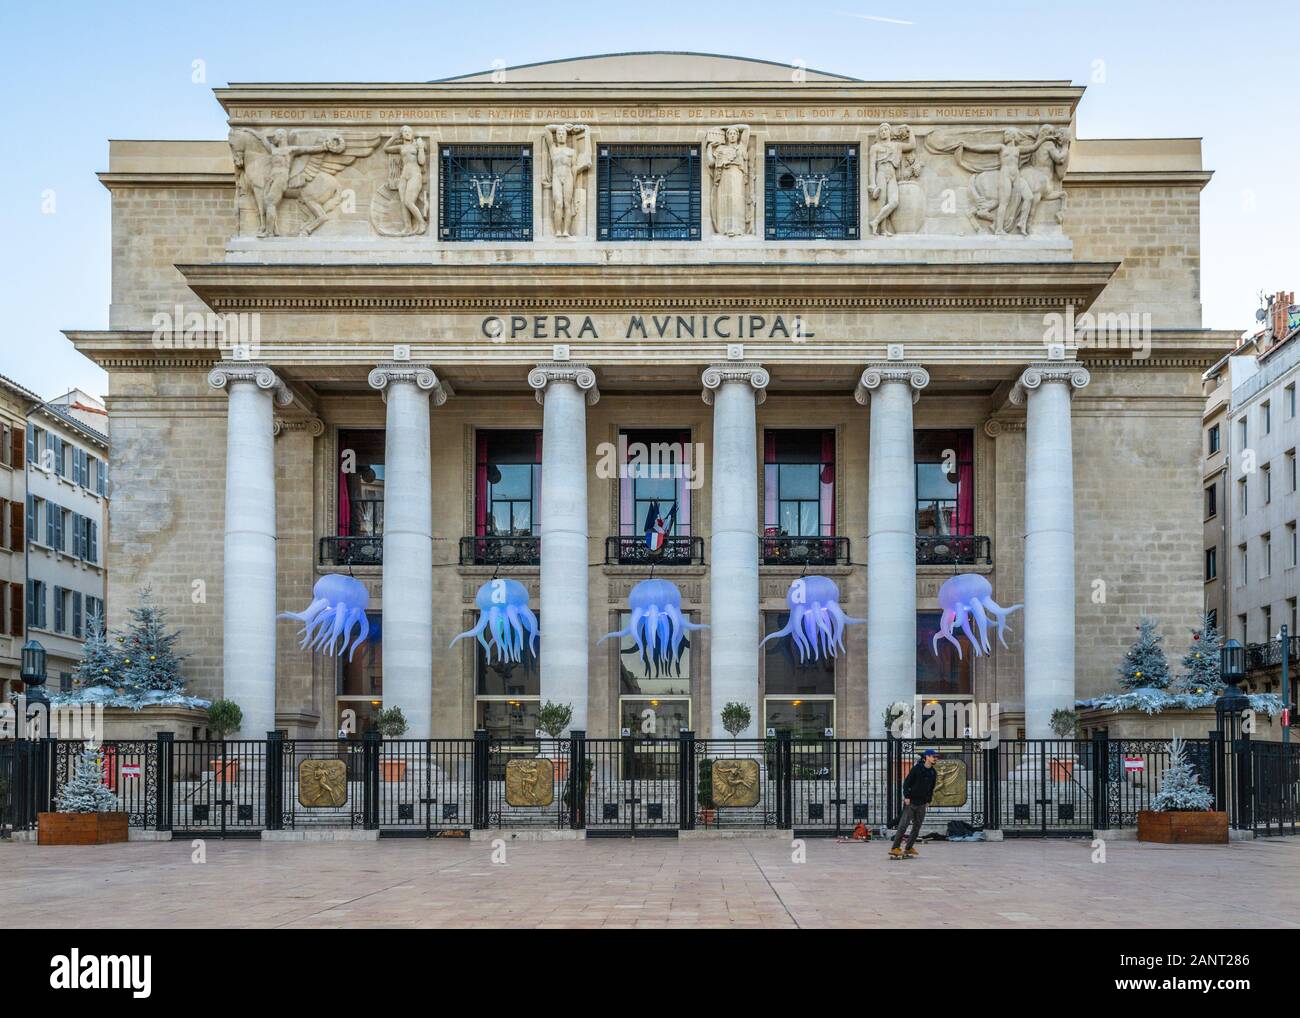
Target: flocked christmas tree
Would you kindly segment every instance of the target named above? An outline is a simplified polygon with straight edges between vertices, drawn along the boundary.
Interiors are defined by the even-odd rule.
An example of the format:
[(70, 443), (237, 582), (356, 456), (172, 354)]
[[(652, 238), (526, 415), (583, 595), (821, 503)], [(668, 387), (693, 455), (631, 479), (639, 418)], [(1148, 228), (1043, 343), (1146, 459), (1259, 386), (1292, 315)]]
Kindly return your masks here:
[(1165, 689), (1170, 681), (1168, 665), (1162, 646), (1163, 637), (1156, 632), (1157, 621), (1143, 616), (1137, 628), (1140, 635), (1126, 655), (1118, 670), (1120, 686), (1126, 690), (1145, 688)]
[(141, 692), (151, 691), (180, 692), (185, 684), (180, 667), (181, 658), (172, 649), (179, 633), (166, 631), (166, 611), (153, 603), (151, 592), (147, 588), (141, 592), (139, 605), (128, 610), (131, 618), (126, 634), (117, 638), (120, 647), (122, 684), (129, 689)]
[(1192, 631), (1193, 642), (1181, 661), (1183, 669), (1174, 684), (1174, 692), (1192, 694), (1217, 694), (1223, 691), (1225, 685), (1221, 675), (1221, 649), (1223, 640), (1208, 613), (1204, 618), (1200, 629)]
[(114, 643), (110, 642), (101, 617), (97, 613), (88, 617), (82, 658), (73, 672), (73, 683), (83, 688), (101, 685), (116, 687), (121, 684), (121, 655)]
[(105, 784), (102, 757), (98, 748), (88, 744), (76, 761), (74, 774), (62, 787), (56, 797), (57, 811), (71, 813), (112, 812), (119, 809), (118, 798)]
[(1162, 777), (1161, 788), (1152, 798), (1152, 808), (1157, 811), (1207, 811), (1212, 809), (1214, 804), (1213, 794), (1201, 784), (1192, 764), (1187, 760), (1185, 746), (1182, 739), (1176, 736), (1171, 741), (1170, 762)]

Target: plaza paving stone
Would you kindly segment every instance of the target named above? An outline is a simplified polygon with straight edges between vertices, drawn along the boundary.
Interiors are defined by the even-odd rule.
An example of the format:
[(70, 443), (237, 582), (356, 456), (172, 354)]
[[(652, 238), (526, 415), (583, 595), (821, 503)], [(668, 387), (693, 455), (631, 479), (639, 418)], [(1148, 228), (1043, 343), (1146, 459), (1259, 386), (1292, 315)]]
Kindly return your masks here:
[(1104, 863), (1096, 863), (1088, 840), (1011, 840), (1001, 843), (932, 843), (921, 846), (922, 859), (895, 864), (886, 859), (887, 843), (847, 844), (807, 838), (805, 863), (793, 863), (790, 843), (780, 840), (684, 841), (665, 839), (507, 843), (504, 865), (495, 863), (489, 841), (392, 839), (373, 843), (277, 843), (207, 840), (205, 864), (192, 863), (190, 840), (65, 849), (0, 842), (0, 911), (6, 927), (400, 927), (449, 928), (898, 927), (1024, 928), (1045, 927), (1207, 928), (1300, 926), (1300, 892), (1293, 877), (1300, 860), (1300, 839), (1272, 839), (1221, 846), (1165, 846), (1109, 841)]

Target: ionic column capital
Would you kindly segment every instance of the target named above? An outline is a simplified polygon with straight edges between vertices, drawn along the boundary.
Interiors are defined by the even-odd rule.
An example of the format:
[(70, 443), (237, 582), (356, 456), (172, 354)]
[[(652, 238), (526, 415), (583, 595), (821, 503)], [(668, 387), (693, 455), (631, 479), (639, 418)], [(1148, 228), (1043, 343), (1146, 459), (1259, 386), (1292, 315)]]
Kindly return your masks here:
[(1045, 383), (1058, 383), (1067, 385), (1071, 394), (1089, 383), (1091, 376), (1081, 363), (1068, 361), (1049, 361), (1030, 364), (1024, 371), (1009, 394), (1009, 401), (1015, 405), (1024, 405), (1027, 401), (1029, 393), (1038, 389)]
[(269, 366), (248, 361), (221, 361), (211, 369), (208, 375), (208, 384), (214, 388), (228, 391), (231, 385), (237, 383), (250, 383), (270, 392), (275, 403), (280, 406), (289, 406), (293, 401), (293, 394)]
[(871, 392), (887, 382), (906, 383), (911, 388), (913, 404), (919, 399), (920, 390), (928, 386), (930, 379), (928, 371), (917, 362), (889, 361), (885, 362), (868, 364), (861, 376), (854, 393), (855, 400), (861, 405), (868, 405)]
[(600, 398), (595, 372), (590, 366), (581, 363), (559, 362), (546, 362), (538, 365), (529, 371), (527, 380), (530, 387), (534, 389), (538, 403), (544, 403), (544, 392), (548, 385), (558, 382), (573, 383), (585, 396), (587, 406), (594, 406)]
[(385, 393), (389, 386), (395, 383), (411, 383), (423, 391), (431, 391), (434, 404), (441, 407), (454, 392), (449, 383), (439, 379), (429, 364), (402, 362), (382, 362), (369, 372), (368, 383), (371, 387)]
[(766, 397), (765, 390), (770, 381), (770, 374), (760, 364), (752, 362), (729, 361), (709, 365), (702, 374), (701, 378), (703, 386), (702, 399), (706, 405), (713, 405), (715, 391), (728, 382), (749, 384), (754, 390), (756, 404), (762, 404)]

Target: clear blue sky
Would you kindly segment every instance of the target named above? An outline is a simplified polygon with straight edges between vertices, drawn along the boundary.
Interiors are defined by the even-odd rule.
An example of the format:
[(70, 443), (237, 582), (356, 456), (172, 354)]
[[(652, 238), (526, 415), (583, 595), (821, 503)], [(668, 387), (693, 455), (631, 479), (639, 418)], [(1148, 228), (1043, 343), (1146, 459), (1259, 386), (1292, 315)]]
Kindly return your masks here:
[[(1207, 327), (1241, 329), (1252, 325), (1257, 290), (1300, 289), (1300, 127), (1296, 119), (1300, 6), (1292, 2), (962, 2), (890, 4), (873, 0), (578, 2), (332, 2), (64, 2), (7, 4), (0, 39), (0, 114), (5, 142), (0, 252), (5, 312), (0, 337), (0, 371), (47, 397), (74, 385), (103, 394), (107, 377), (64, 339), (60, 329), (106, 327), (110, 287), (109, 196), (93, 175), (107, 167), (107, 139), (216, 139), (227, 132), (210, 87), (233, 81), (422, 81), (489, 68), (497, 58), (509, 65), (592, 53), (664, 49), (729, 53), (805, 65), (867, 79), (1066, 79), (1089, 86), (1077, 116), (1080, 137), (1200, 136), (1215, 178), (1203, 194), (1203, 300)], [(195, 59), (206, 61), (207, 83), (190, 81)], [(55, 212), (41, 211), (45, 192), (54, 191)], [(1102, 61), (1105, 81), (1093, 81)]]

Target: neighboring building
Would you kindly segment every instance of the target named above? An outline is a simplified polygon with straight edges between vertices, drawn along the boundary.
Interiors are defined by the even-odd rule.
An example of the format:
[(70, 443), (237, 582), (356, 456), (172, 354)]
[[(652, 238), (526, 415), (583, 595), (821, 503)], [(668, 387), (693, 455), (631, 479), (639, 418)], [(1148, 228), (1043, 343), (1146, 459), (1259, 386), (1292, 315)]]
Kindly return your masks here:
[(1225, 585), (1229, 608), (1222, 630), (1246, 646), (1251, 682), (1265, 688), (1277, 685), (1280, 660), (1279, 630), (1286, 625), (1292, 638), (1292, 679), (1300, 656), (1300, 632), (1297, 628), (1297, 599), (1300, 595), (1300, 549), (1297, 545), (1297, 522), (1300, 518), (1300, 493), (1297, 489), (1297, 450), (1300, 446), (1300, 418), (1297, 414), (1297, 390), (1300, 386), (1300, 309), (1291, 293), (1277, 293), (1264, 311), (1265, 326), (1241, 344), (1230, 360), (1231, 392), (1223, 434), (1228, 469), (1222, 474), (1231, 490), (1226, 495), (1230, 518), (1225, 541), (1232, 580)]
[[(913, 697), (1000, 705), (1002, 734), (1047, 736), (1051, 710), (1110, 690), (1139, 616), (1158, 615), (1174, 651), (1203, 612), (1202, 375), (1237, 338), (1201, 328), (1199, 210), (1207, 173), (1197, 139), (1079, 140), (1073, 126), (1084, 89), (1060, 81), (872, 83), (745, 59), (687, 54), (630, 54), (563, 61), (427, 84), (237, 85), (216, 90), (232, 128), (227, 140), (113, 142), (103, 182), (111, 193), (113, 298), (108, 329), (69, 334), (110, 375), (115, 499), (109, 547), (112, 623), (147, 583), (178, 625), (192, 693), (236, 699), (248, 734), (334, 735), (342, 711), (400, 705), (414, 736), (532, 737), (541, 700), (566, 701), (592, 737), (635, 732), (652, 710), (666, 735), (685, 727), (718, 737), (723, 703), (749, 703), (755, 733), (881, 735), (886, 706)], [(335, 572), (362, 580), (380, 636), (348, 662), (305, 652), (276, 612), (306, 608), (318, 579)], [(627, 624), (630, 591), (651, 573), (676, 585), (693, 631), (679, 672), (646, 674), (629, 639), (596, 641)], [(495, 577), (518, 579), (541, 615), (541, 660), (489, 661), (473, 639), (447, 646), (476, 620), (475, 592)], [(939, 639), (941, 584), (960, 572), (987, 578), (999, 605), (1021, 604), (1009, 648), (978, 656)], [(758, 643), (787, 624), (790, 583), (808, 573), (833, 578), (850, 625), (838, 656), (809, 668), (786, 640)], [(223, 348), (189, 323), (213, 312), (240, 316), (240, 343)], [(669, 476), (625, 469), (637, 444), (674, 452)], [(667, 540), (645, 540), (644, 521), (656, 500), (669, 515)], [(1083, 313), (1104, 313), (1102, 334), (1083, 330)]]
[(6, 699), (9, 692), (19, 680), (21, 648), (24, 642), (24, 607), (26, 579), (25, 532), (26, 473), (25, 468), (25, 425), (28, 411), (41, 401), (38, 396), (12, 380), (0, 376), (0, 700)]
[[(47, 653), (48, 686), (53, 690), (67, 685), (80, 655), (88, 618), (103, 614), (107, 592), (108, 464), (109, 445), (103, 404), (76, 390), (31, 409), (27, 425), (26, 458), (28, 463), (25, 526), (28, 552), (25, 614), (28, 634), (42, 643)], [(94, 427), (85, 420), (95, 420), (100, 427)]]

